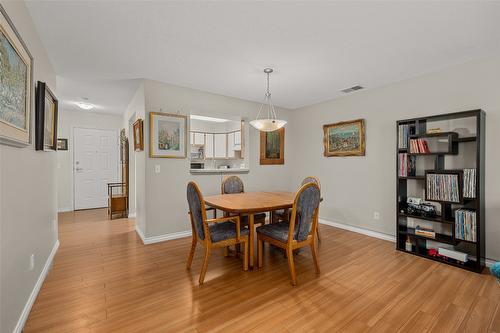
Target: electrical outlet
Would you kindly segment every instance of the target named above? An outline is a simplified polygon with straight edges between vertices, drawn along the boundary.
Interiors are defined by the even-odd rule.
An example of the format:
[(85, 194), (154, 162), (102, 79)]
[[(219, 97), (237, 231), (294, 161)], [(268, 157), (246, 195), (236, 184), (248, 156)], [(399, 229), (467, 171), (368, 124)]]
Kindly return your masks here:
[(156, 164), (158, 165), (155, 165), (155, 169), (154, 169), (156, 174), (159, 174), (161, 170), (160, 165)]
[(34, 268), (35, 266), (35, 255), (33, 254), (31, 254), (29, 264), (29, 269), (31, 272)]
[(378, 212), (374, 212), (373, 215), (374, 220), (380, 220), (380, 213)]

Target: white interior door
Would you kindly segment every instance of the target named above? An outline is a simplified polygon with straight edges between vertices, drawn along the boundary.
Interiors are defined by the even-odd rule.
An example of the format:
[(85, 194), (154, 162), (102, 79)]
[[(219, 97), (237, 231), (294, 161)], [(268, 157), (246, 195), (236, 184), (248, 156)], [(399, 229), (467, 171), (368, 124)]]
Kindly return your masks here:
[(85, 209), (105, 207), (108, 205), (107, 183), (114, 182), (118, 182), (119, 169), (118, 154), (119, 145), (117, 132), (113, 130), (74, 128), (74, 187), (75, 209)]

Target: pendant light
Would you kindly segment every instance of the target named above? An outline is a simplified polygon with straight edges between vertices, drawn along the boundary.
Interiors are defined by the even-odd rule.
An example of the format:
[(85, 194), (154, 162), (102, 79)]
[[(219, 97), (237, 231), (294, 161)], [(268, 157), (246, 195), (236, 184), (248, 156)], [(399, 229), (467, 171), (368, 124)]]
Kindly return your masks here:
[[(283, 127), (286, 123), (286, 121), (277, 119), (277, 114), (273, 105), (269, 88), (269, 77), (273, 70), (272, 68), (267, 68), (263, 70), (267, 75), (267, 89), (264, 101), (260, 107), (256, 120), (250, 121), (250, 123), (253, 127), (260, 131), (271, 132), (279, 129)], [(267, 118), (260, 118), (261, 113), (265, 107), (267, 110)]]

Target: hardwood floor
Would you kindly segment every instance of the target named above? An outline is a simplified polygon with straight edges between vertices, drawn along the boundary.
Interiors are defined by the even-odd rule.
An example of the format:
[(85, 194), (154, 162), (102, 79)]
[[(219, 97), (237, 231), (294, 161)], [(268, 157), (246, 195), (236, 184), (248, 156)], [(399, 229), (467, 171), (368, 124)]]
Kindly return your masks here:
[(202, 248), (197, 248), (191, 271), (185, 269), (191, 238), (186, 238), (144, 246), (134, 231), (134, 221), (125, 219), (109, 221), (104, 210), (60, 214), (60, 247), (51, 270), (41, 290), (25, 327), (25, 332), (332, 332), (397, 332), (500, 332), (500, 287), (494, 278), (486, 273), (481, 275), (395, 251), (393, 243), (321, 225), (322, 242), (319, 247), (320, 277), (315, 275), (310, 252), (305, 250), (295, 257), (298, 283), (297, 288), (290, 285), (286, 260), (280, 252), (270, 252), (267, 246), (263, 270), (243, 272), (240, 261), (232, 257), (223, 258), (222, 251), (215, 251), (211, 257), (204, 285), (199, 287), (197, 282), (202, 260)]

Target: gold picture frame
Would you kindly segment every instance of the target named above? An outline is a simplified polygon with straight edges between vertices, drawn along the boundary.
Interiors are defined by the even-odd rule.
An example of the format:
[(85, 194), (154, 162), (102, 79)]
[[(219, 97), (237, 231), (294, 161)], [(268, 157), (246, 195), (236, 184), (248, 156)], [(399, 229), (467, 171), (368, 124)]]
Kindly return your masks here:
[(152, 158), (186, 158), (187, 150), (187, 116), (177, 114), (173, 114), (158, 112), (149, 112), (150, 143), (149, 141), (149, 156)]
[[(11, 81), (11, 85), (0, 86), (0, 95), (6, 96), (6, 99), (12, 99), (12, 103), (4, 104), (0, 103), (0, 144), (3, 144), (20, 147), (31, 145), (31, 126), (33, 83), (33, 58), (27, 47), (3, 7), (0, 4), (0, 58), (7, 59), (7, 66), (0, 66), (0, 70), (2, 75), (13, 77)], [(0, 97), (0, 101), (4, 99)]]
[(143, 125), (143, 121), (142, 119), (138, 119), (134, 122), (133, 126), (133, 130), (134, 148), (135, 152), (144, 150), (144, 142)]
[(339, 157), (350, 156), (365, 156), (366, 145), (365, 142), (365, 128), (364, 119), (356, 119), (358, 120), (347, 121), (324, 125), (323, 127), (324, 135), (323, 139), (324, 149), (324, 156), (328, 157), (341, 156)]
[(285, 128), (281, 128), (277, 130), (272, 132), (260, 132), (260, 165), (279, 165), (284, 164), (284, 156), (285, 134)]

